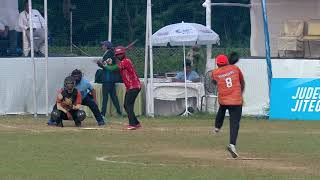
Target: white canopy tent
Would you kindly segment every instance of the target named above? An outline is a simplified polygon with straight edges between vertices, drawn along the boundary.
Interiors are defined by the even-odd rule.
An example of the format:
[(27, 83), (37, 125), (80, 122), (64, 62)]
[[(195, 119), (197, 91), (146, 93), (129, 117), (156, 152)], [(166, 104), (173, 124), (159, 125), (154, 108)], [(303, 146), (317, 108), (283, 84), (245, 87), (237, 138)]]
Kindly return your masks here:
[[(259, 20), (258, 21), (262, 23), (263, 32), (261, 29), (260, 33), (261, 35), (264, 31), (264, 45), (265, 55), (267, 67), (268, 82), (269, 92), (270, 94), (271, 88), (272, 70), (271, 56), (270, 49), (270, 41), (268, 23), (267, 9), (266, 0), (259, 0), (261, 1), (257, 4), (260, 4), (261, 8), (261, 15)], [(251, 4), (231, 3), (214, 3), (213, 4), (211, 0), (206, 0), (204, 1), (203, 5), (206, 9), (206, 25), (211, 28), (211, 6), (232, 6), (239, 7), (252, 8)], [(209, 63), (208, 62), (211, 57), (211, 53), (212, 49), (209, 45), (207, 48), (207, 64)]]
[[(9, 26), (10, 29), (14, 29), (18, 31), (22, 31), (21, 30), (18, 26), (19, 13), (18, 8), (18, 0), (1, 0), (0, 13), (0, 20), (4, 21), (5, 24)], [(36, 70), (34, 57), (33, 36), (33, 31), (30, 31), (30, 37), (31, 55), (31, 59), (33, 63), (32, 70), (33, 68), (33, 95), (34, 111), (34, 115), (36, 118), (38, 112), (37, 111), (37, 107), (36, 76)], [(46, 115), (48, 115), (48, 39), (46, 38), (45, 41), (45, 47), (46, 77), (45, 82), (46, 88)], [(44, 7), (45, 29), (45, 37), (47, 37), (48, 37), (47, 16), (47, 0), (44, 0)], [(30, 9), (32, 9), (32, 0), (28, 0), (29, 8)], [(31, 19), (32, 15), (32, 11), (30, 11), (29, 15), (29, 19)], [(32, 22), (31, 20), (29, 26), (31, 30), (32, 28)]]
[[(320, 0), (267, 0), (266, 3), (268, 18), (270, 40), (271, 56), (277, 57), (278, 53), (278, 38), (284, 22), (286, 20), (302, 20), (307, 21), (311, 19), (320, 19)], [(256, 56), (265, 57), (265, 46), (264, 44), (265, 40), (263, 33), (262, 34), (264, 26), (263, 27), (262, 15), (261, 0), (251, 0), (251, 7), (250, 11), (251, 23), (251, 42), (250, 44), (251, 56)]]

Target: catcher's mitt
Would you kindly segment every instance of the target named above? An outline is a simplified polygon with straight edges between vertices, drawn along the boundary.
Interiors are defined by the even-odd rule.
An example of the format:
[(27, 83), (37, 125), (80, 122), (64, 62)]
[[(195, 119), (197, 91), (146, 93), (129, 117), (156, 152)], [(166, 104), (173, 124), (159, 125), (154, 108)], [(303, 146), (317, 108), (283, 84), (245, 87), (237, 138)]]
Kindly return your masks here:
[(207, 95), (208, 94), (216, 94), (217, 90), (217, 86), (214, 83), (212, 79), (212, 71), (214, 70), (212, 70), (208, 71), (205, 75), (204, 80), (204, 87)]
[(73, 103), (72, 104), (72, 99), (70, 98), (66, 98), (68, 97), (64, 98), (64, 99), (61, 104), (62, 104), (63, 107), (68, 110), (72, 109)]

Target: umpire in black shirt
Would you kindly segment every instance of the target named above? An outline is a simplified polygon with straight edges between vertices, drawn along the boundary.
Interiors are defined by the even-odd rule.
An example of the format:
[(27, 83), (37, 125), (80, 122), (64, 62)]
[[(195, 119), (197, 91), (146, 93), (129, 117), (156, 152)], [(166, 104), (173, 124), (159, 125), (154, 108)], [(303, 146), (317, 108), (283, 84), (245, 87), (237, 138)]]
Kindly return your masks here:
[(109, 41), (102, 41), (101, 44), (102, 48), (105, 52), (102, 57), (102, 61), (101, 61), (97, 63), (100, 68), (102, 68), (103, 72), (102, 79), (102, 87), (103, 99), (101, 112), (104, 117), (108, 109), (107, 108), (108, 98), (109, 94), (118, 114), (119, 115), (123, 115), (122, 114), (119, 103), (116, 93), (115, 84), (117, 82), (121, 82), (121, 78), (119, 73), (118, 71), (112, 72), (106, 69), (104, 69), (103, 64), (105, 64), (107, 59), (112, 59), (112, 63), (116, 65), (116, 60), (112, 43)]

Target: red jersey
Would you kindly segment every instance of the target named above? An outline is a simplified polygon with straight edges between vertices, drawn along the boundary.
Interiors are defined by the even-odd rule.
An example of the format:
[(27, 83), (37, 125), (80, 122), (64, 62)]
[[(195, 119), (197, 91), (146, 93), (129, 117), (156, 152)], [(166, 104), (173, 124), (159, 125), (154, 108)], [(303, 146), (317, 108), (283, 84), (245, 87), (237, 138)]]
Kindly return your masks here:
[(241, 82), (245, 82), (241, 71), (237, 66), (233, 65), (225, 65), (227, 66), (223, 66), (216, 69), (212, 72), (212, 79), (216, 81), (217, 82), (218, 90), (218, 99), (220, 104), (223, 105), (242, 105), (243, 101), (241, 86)]
[(138, 77), (137, 73), (130, 59), (125, 57), (118, 65), (123, 82), (125, 85), (127, 90), (132, 89), (140, 89), (141, 87), (140, 81)]

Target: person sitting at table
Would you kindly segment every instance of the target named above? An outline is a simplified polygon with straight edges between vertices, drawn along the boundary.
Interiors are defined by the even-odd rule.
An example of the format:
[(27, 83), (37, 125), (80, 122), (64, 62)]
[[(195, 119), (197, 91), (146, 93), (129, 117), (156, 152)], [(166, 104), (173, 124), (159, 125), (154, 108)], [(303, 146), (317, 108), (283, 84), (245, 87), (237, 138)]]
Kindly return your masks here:
[(8, 26), (4, 26), (6, 25), (0, 20), (0, 56), (6, 56), (7, 50), (7, 40), (6, 42), (8, 35)]
[[(191, 61), (187, 60), (186, 63), (186, 71), (187, 81), (196, 82), (200, 82), (200, 77), (197, 72), (196, 72), (193, 70), (192, 69)], [(184, 74), (184, 70), (182, 71), (177, 73), (177, 74), (173, 80), (173, 82), (184, 82), (185, 80)]]
[(4, 25), (6, 24), (4, 23), (0, 20), (0, 38), (6, 38), (8, 35), (9, 30), (8, 26)]

